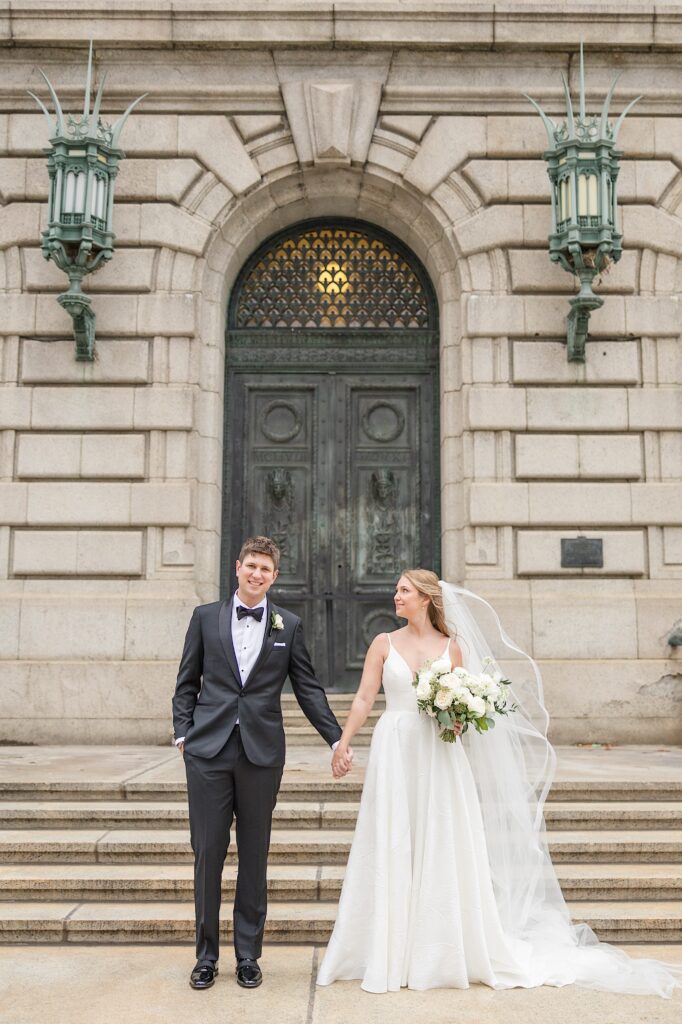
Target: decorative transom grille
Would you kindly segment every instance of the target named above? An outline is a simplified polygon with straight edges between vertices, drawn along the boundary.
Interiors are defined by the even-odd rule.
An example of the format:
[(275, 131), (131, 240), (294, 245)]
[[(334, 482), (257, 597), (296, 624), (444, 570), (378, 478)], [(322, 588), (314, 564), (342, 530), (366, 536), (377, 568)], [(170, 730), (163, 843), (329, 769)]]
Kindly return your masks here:
[(397, 246), (360, 228), (314, 227), (282, 237), (256, 256), (241, 285), (236, 308), (235, 327), (242, 328), (426, 328), (430, 326), (427, 296), (418, 275)]

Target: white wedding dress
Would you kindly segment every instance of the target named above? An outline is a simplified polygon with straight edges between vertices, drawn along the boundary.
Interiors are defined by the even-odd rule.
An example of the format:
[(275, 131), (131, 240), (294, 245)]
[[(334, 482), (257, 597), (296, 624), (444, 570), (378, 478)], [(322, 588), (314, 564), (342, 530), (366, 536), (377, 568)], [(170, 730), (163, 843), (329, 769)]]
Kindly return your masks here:
[(317, 979), (322, 986), (338, 979), (362, 979), (362, 989), (379, 993), (401, 988), (464, 987), (477, 980), (498, 988), (522, 983), (530, 971), (528, 948), (505, 937), (498, 916), (487, 859), (486, 846), (474, 780), (462, 743), (446, 744), (440, 740), (433, 720), (419, 713), (412, 684), (413, 673), (391, 643), (382, 676), (387, 708), (374, 729), (356, 830), (347, 867), (335, 928)]
[[(449, 744), (440, 740), (435, 722), (418, 711), (412, 682), (413, 672), (391, 643), (381, 675), (387, 707), (374, 728), (356, 828), (344, 879), (335, 927), (316, 980), (319, 985), (356, 978), (367, 992), (380, 993), (401, 989), (464, 988), (478, 981), (496, 989), (577, 983), (593, 988), (668, 996), (680, 981), (670, 973), (671, 967), (652, 960), (633, 960), (614, 947), (599, 942), (588, 927), (572, 925), (548, 856), (541, 844), (508, 850), (494, 835), (511, 832), (499, 811), (501, 790), (493, 800), (499, 810), (485, 819), (495, 855), (490, 858), (479, 793), (467, 750), (475, 743), (486, 744), (514, 714), (503, 720), (492, 733)], [(507, 891), (492, 881), (497, 876), (512, 879)], [(520, 835), (532, 834), (532, 825), (525, 821)], [(523, 818), (526, 812), (515, 807), (514, 816)], [(490, 830), (496, 814), (500, 822)], [(518, 930), (511, 922), (522, 921)]]

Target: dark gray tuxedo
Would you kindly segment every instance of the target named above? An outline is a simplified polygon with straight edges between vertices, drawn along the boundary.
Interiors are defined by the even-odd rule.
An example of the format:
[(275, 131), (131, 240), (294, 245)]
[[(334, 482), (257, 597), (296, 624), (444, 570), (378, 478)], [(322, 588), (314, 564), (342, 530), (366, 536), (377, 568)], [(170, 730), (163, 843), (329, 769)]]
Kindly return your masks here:
[[(330, 746), (341, 737), (341, 729), (328, 704), (324, 689), (317, 679), (303, 637), (301, 619), (268, 601), (265, 634), (260, 654), (243, 687), (233, 645), (231, 628), (233, 600), (196, 607), (188, 627), (173, 700), (174, 736), (185, 736), (184, 756), (187, 775), (191, 839), (195, 857), (195, 899), (198, 961), (218, 960), (221, 877), (229, 842), (229, 829), (235, 816), (239, 862), (234, 911), (234, 936), (236, 957), (259, 958), (267, 908), (267, 862), (272, 820), (285, 759), (285, 739), (280, 699), (287, 675), (303, 712)], [(272, 629), (272, 615), (281, 615), (283, 629)]]

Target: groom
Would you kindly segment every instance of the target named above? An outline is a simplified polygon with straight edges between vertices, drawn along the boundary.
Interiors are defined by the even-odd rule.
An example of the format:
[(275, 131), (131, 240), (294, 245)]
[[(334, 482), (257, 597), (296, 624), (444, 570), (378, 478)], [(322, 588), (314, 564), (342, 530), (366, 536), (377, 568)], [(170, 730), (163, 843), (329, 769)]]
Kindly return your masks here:
[[(231, 823), (236, 816), (238, 872), (233, 916), (237, 982), (245, 988), (255, 988), (263, 981), (259, 965), (267, 907), (267, 864), (272, 818), (285, 762), (285, 742), (280, 697), (287, 674), (303, 712), (334, 750), (342, 732), (317, 679), (304, 641), (300, 617), (272, 604), (266, 594), (278, 576), (280, 551), (267, 536), (245, 540), (236, 563), (237, 591), (230, 599), (196, 607), (188, 627), (173, 700), (174, 741), (184, 755), (187, 779), (191, 841), (195, 857), (196, 964), (189, 982), (196, 990), (211, 987), (217, 974), (222, 869), (229, 843)], [(349, 770), (352, 757), (350, 750), (343, 768)]]

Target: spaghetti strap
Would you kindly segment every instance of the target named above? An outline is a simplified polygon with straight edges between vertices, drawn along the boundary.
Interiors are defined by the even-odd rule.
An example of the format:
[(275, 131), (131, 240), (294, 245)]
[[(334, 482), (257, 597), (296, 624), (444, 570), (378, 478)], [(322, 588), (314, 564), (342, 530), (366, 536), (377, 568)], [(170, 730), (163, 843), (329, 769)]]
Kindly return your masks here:
[(389, 644), (389, 648), (392, 648), (392, 643), (391, 639), (390, 632), (387, 632), (387, 636)]
[(449, 648), (451, 640), (451, 639), (452, 638), (448, 637), (447, 643), (444, 651), (442, 656), (449, 655)]

